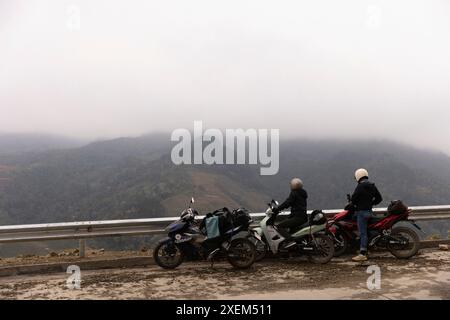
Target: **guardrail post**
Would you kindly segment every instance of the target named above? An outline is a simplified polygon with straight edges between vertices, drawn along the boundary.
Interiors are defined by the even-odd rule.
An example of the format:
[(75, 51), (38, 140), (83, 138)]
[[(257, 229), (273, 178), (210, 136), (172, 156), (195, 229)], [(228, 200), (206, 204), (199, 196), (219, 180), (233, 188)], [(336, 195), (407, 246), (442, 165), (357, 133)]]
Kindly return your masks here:
[(85, 257), (86, 241), (85, 239), (80, 239), (79, 242), (79, 256), (80, 258), (84, 258)]

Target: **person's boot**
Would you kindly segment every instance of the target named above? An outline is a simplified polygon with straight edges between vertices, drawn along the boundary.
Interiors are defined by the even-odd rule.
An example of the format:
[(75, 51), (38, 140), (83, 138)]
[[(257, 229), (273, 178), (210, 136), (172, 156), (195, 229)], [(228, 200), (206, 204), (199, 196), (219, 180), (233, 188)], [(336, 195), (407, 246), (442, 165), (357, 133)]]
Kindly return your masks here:
[(292, 247), (297, 244), (296, 243), (296, 242), (290, 239), (291, 237), (290, 230), (285, 228), (282, 228), (278, 227), (277, 230), (280, 234), (280, 235), (286, 239), (286, 240), (281, 243), (279, 249), (280, 252), (286, 252)]
[(362, 250), (359, 252), (361, 253), (351, 259), (356, 262), (361, 262), (366, 261), (368, 260), (368, 256), (367, 252), (368, 251)]

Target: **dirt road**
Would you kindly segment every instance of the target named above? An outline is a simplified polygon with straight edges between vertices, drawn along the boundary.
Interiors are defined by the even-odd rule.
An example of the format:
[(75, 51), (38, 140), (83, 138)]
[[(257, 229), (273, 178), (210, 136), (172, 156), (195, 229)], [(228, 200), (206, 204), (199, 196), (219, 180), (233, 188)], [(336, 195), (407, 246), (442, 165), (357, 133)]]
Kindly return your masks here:
[[(255, 264), (253, 268), (243, 271), (235, 270), (225, 263), (220, 263), (211, 268), (207, 263), (187, 263), (175, 270), (167, 271), (154, 266), (148, 268), (116, 269), (81, 272), (81, 289), (67, 289), (66, 284), (67, 274), (4, 277), (0, 278), (0, 299), (7, 299), (450, 299), (450, 251), (423, 250), (421, 254), (409, 260), (398, 260), (387, 254), (377, 254), (365, 265), (350, 262), (348, 256), (344, 259), (334, 259), (331, 263), (324, 265), (314, 265), (302, 259), (282, 260), (269, 260)], [(366, 272), (369, 265), (379, 265), (381, 272), (381, 289), (369, 290), (366, 284), (367, 278), (372, 275)]]

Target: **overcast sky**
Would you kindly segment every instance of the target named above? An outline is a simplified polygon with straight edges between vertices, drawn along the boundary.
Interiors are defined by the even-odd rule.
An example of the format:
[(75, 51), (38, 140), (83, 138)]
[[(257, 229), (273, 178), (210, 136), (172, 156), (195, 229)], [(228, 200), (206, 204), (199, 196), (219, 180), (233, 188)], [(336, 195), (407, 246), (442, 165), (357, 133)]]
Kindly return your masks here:
[(232, 128), (281, 128), (281, 137), (294, 135), (309, 137), (372, 137), (389, 138), (450, 151), (450, 1), (442, 0), (330, 1), (196, 0), (133, 1), (117, 0), (0, 0), (0, 132), (47, 132), (87, 138), (135, 135), (158, 130), (171, 131), (179, 127), (192, 128), (194, 120), (203, 120), (205, 127)]

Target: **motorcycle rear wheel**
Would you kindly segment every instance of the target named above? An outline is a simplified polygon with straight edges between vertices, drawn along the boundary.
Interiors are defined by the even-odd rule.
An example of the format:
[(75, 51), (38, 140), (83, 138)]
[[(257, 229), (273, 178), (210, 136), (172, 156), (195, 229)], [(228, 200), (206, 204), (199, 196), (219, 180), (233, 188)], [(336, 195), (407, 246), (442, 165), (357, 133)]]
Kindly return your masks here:
[(165, 269), (174, 269), (180, 265), (184, 260), (184, 253), (177, 246), (172, 243), (161, 243), (156, 246), (153, 252), (153, 257), (156, 264)]
[(230, 246), (227, 251), (227, 259), (230, 264), (234, 267), (240, 269), (246, 269), (252, 266), (255, 261), (257, 255), (255, 246), (252, 242), (247, 239), (243, 238), (239, 238), (231, 241)]
[(410, 228), (406, 227), (394, 227), (391, 232), (391, 236), (398, 238), (400, 237), (404, 239), (408, 240), (408, 248), (398, 248), (398, 245), (392, 244), (387, 244), (387, 248), (396, 258), (403, 259), (407, 259), (413, 256), (418, 252), (420, 245), (420, 240), (418, 235), (415, 231)]
[(324, 234), (316, 234), (313, 241), (315, 241), (317, 248), (314, 253), (310, 254), (308, 257), (310, 261), (316, 264), (324, 264), (329, 262), (333, 258), (334, 254), (334, 241), (328, 236)]

